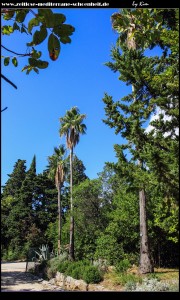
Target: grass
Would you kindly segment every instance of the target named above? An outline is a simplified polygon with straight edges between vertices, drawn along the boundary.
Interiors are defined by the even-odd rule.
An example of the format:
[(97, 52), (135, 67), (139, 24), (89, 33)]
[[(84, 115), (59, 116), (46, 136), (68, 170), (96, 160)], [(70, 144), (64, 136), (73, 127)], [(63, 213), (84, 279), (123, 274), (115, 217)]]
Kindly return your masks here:
[(155, 272), (154, 272), (160, 280), (179, 280), (179, 270), (177, 269), (169, 269), (163, 268), (165, 269), (161, 268), (155, 268)]
[(141, 284), (144, 278), (152, 279), (155, 278), (160, 281), (174, 284), (174, 282), (179, 282), (179, 270), (177, 269), (157, 268), (155, 268), (154, 273), (148, 274), (141, 274), (143, 275), (138, 274), (138, 269), (137, 267), (133, 267), (126, 272), (118, 273), (113, 269), (109, 270), (108, 272), (104, 274), (104, 281), (102, 284), (107, 286), (110, 287), (115, 290), (121, 289), (124, 290), (126, 284), (133, 283), (131, 284), (139, 283)]

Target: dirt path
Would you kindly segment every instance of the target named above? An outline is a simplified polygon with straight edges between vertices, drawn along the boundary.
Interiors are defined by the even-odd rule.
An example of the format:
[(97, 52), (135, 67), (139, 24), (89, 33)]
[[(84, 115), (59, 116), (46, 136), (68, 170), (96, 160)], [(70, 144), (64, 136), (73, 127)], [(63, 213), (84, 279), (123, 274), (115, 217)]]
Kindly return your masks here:
[(25, 272), (26, 267), (26, 263), (24, 262), (12, 262), (10, 263), (1, 263), (1, 292), (19, 292), (51, 292), (62, 292), (63, 290), (56, 286), (54, 286), (43, 280), (29, 273)]

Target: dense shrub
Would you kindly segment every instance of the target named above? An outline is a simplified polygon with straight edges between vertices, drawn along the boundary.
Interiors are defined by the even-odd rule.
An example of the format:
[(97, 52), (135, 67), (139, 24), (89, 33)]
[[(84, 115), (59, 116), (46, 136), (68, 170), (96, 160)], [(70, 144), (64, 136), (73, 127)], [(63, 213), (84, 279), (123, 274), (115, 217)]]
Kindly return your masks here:
[(68, 267), (71, 263), (70, 261), (62, 261), (64, 262), (60, 262), (57, 267), (57, 271), (59, 271), (61, 273), (65, 273)]
[(83, 280), (85, 281), (89, 284), (90, 283), (100, 283), (98, 282), (102, 281), (102, 276), (100, 272), (97, 267), (93, 266), (86, 266), (83, 273)]
[(97, 283), (101, 281), (102, 277), (101, 273), (96, 266), (92, 266), (92, 265), (88, 260), (76, 261), (71, 261), (65, 260), (67, 261), (61, 261), (57, 258), (53, 258), (48, 262), (49, 267), (47, 271), (47, 275), (49, 279), (53, 277), (58, 270), (60, 273), (64, 273), (66, 276), (70, 276), (76, 279), (82, 279), (88, 283)]

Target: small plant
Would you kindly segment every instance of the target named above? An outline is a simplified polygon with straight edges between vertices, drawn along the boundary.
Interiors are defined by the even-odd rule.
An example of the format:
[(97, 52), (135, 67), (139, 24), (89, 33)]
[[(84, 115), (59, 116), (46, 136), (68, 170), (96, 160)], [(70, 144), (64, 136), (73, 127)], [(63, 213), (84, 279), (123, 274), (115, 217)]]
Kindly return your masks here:
[(150, 279), (156, 279), (157, 281), (161, 281), (160, 280), (157, 274), (155, 273), (150, 273), (147, 278)]
[(122, 260), (117, 262), (115, 268), (116, 268), (116, 272), (120, 273), (125, 272), (129, 269), (127, 268), (130, 268), (131, 265), (128, 259), (124, 259)]
[(132, 286), (132, 283), (135, 283), (140, 281), (140, 278), (139, 277), (134, 275), (135, 274), (124, 273), (120, 273), (116, 279), (116, 284), (118, 284), (122, 286), (126, 286), (126, 284), (130, 282)]
[(48, 245), (41, 245), (43, 246), (39, 248), (40, 252), (36, 251), (35, 252), (38, 256), (40, 261), (45, 260), (51, 259), (50, 258), (50, 254)]
[(55, 267), (48, 267), (47, 270), (47, 277), (49, 280), (55, 277), (57, 271)]
[(128, 281), (125, 286), (125, 291), (132, 291), (136, 289), (136, 282), (132, 281)]
[(170, 289), (170, 285), (167, 283), (159, 281), (155, 278), (156, 279), (152, 279), (144, 278), (142, 283), (141, 285), (137, 284), (134, 290), (135, 291), (151, 291), (160, 292), (169, 291)]

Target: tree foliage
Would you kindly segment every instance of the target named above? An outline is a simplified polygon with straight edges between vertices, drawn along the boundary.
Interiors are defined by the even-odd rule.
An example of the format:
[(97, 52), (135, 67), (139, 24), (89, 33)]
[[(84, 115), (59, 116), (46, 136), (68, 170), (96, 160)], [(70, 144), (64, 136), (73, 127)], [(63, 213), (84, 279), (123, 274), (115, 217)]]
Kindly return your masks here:
[(50, 9), (11, 9), (7, 8), (1, 10), (2, 20), (2, 24), (1, 31), (2, 35), (6, 35), (10, 36), (16, 32), (23, 34), (25, 33), (30, 39), (26, 44), (26, 49), (23, 50), (22, 53), (17, 53), (16, 50), (8, 49), (4, 44), (0, 46), (10, 54), (3, 55), (4, 62), (4, 66), (8, 66), (10, 62), (16, 67), (18, 66), (18, 59), (21, 57), (27, 57), (29, 62), (23, 67), (22, 71), (26, 71), (26, 74), (28, 74), (33, 70), (37, 73), (39, 73), (39, 69), (43, 69), (48, 68), (49, 62), (41, 59), (43, 53), (39, 50), (38, 46), (47, 40), (47, 48), (50, 59), (54, 61), (58, 59), (61, 49), (61, 44), (71, 43), (71, 36), (75, 30), (73, 26), (69, 24), (65, 24), (66, 18), (64, 14), (59, 13), (55, 13)]

